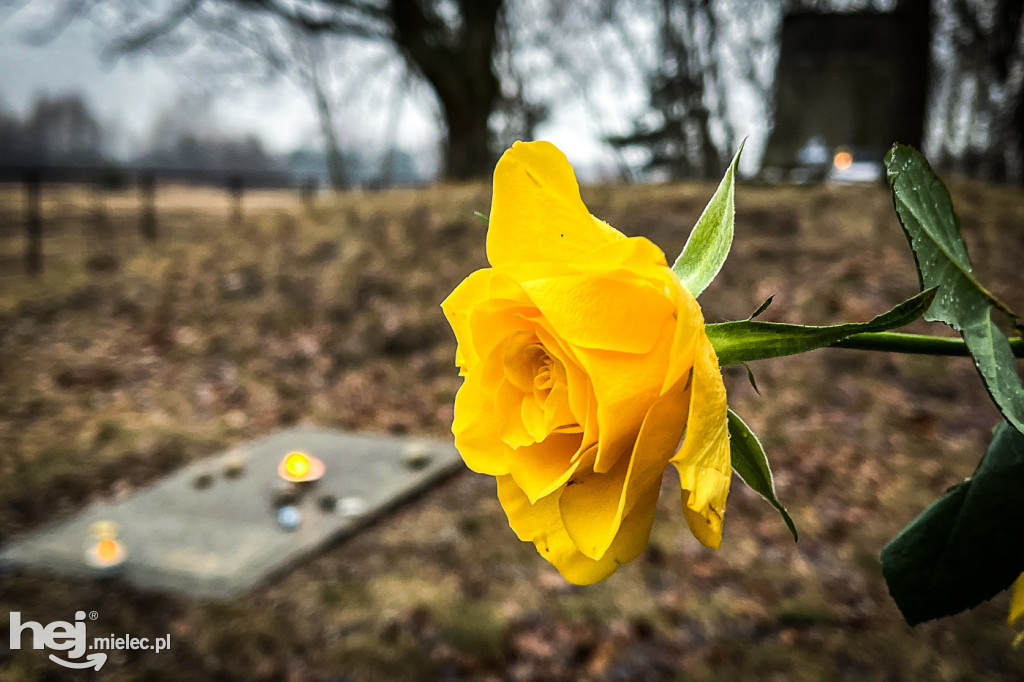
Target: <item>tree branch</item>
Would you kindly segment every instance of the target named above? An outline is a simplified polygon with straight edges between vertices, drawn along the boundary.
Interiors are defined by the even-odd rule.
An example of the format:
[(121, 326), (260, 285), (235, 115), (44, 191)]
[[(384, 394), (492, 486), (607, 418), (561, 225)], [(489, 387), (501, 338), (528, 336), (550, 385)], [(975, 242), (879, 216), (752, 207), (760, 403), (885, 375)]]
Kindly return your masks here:
[(374, 40), (389, 38), (391, 24), (390, 17), (386, 7), (376, 3), (357, 0), (336, 0), (326, 3), (336, 10), (347, 14), (329, 14), (317, 13), (310, 9), (277, 0), (234, 0), (235, 4), (245, 8), (263, 11), (276, 15), (308, 33), (327, 33)]
[(131, 35), (116, 38), (105, 51), (107, 53), (126, 54), (138, 51), (146, 47), (154, 41), (170, 33), (196, 12), (202, 0), (184, 0), (167, 15), (160, 20), (149, 24)]
[(98, 0), (65, 0), (62, 8), (54, 13), (50, 21), (40, 27), (25, 32), (23, 39), (27, 44), (37, 47), (45, 45), (58, 38), (72, 22), (90, 12)]

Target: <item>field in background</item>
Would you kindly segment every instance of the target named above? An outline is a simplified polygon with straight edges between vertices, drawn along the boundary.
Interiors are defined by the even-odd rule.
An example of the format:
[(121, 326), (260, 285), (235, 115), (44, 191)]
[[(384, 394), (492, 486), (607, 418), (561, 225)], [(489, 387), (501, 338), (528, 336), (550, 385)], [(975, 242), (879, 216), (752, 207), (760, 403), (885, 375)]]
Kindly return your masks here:
[[(118, 262), (134, 256), (150, 243), (143, 234), (146, 208), (151, 206), (158, 240), (194, 241), (209, 238), (205, 233), (214, 225), (236, 225), (244, 221), (247, 211), (256, 214), (272, 210), (297, 211), (303, 207), (312, 209), (317, 203), (311, 194), (309, 205), (295, 190), (260, 190), (243, 192), (240, 199), (225, 188), (164, 183), (156, 185), (150, 199), (136, 185), (119, 189), (105, 189), (97, 186), (44, 183), (39, 186), (40, 198), (38, 212), (42, 230), (43, 288), (58, 284), (78, 284), (87, 271), (111, 271)], [(25, 183), (0, 183), (0, 277), (26, 272), (27, 227), (31, 220), (29, 189)], [(3, 295), (15, 301), (35, 289), (13, 280), (4, 282)]]
[[(196, 679), (585, 679), (934, 680), (1019, 679), (1024, 675), (1024, 652), (1010, 649), (1006, 595), (959, 617), (908, 629), (886, 594), (877, 557), (888, 538), (945, 489), (970, 474), (998, 418), (968, 360), (827, 351), (753, 364), (762, 396), (751, 390), (743, 368), (726, 368), (730, 402), (760, 434), (775, 468), (777, 485), (802, 534), (795, 545), (775, 512), (736, 482), (721, 550), (706, 551), (686, 532), (673, 474), (666, 478), (650, 549), (611, 579), (589, 589), (569, 586), (507, 527), (489, 478), (465, 472), (365, 532), (243, 599), (215, 605), (142, 593), (108, 582), (69, 582), (27, 574), (0, 578), (0, 611), (19, 610), (36, 621), (70, 620), (75, 610), (99, 611), (98, 629), (141, 636), (173, 635), (168, 653), (115, 652), (100, 675), (115, 680), (178, 679), (183, 669)], [(460, 380), (453, 365), (454, 341), (437, 304), (467, 273), (484, 265), (485, 225), (472, 214), (489, 208), (488, 186), (467, 185), (338, 197), (306, 208), (295, 194), (250, 192), (239, 224), (226, 194), (183, 190), (159, 194), (160, 236), (154, 245), (140, 239), (133, 196), (107, 197), (106, 238), (88, 225), (93, 195), (73, 188), (50, 197), (46, 271), (35, 279), (21, 273), (21, 234), (0, 226), (0, 540), (70, 513), (93, 499), (121, 496), (186, 462), (292, 423), (446, 437)], [(739, 187), (735, 252), (701, 301), (709, 321), (747, 317), (769, 294), (777, 297), (762, 319), (810, 323), (866, 320), (917, 291), (911, 256), (883, 187)], [(1024, 200), (1017, 191), (969, 184), (953, 192), (979, 278), (1017, 310), (1024, 309)], [(584, 188), (591, 211), (629, 234), (647, 234), (673, 258), (713, 189), (710, 185)], [(74, 678), (37, 651), (0, 651), (0, 679)], [(109, 252), (117, 256), (108, 268), (86, 267), (89, 256)], [(0, 207), (20, 201), (5, 194)], [(914, 330), (942, 331), (918, 322)]]

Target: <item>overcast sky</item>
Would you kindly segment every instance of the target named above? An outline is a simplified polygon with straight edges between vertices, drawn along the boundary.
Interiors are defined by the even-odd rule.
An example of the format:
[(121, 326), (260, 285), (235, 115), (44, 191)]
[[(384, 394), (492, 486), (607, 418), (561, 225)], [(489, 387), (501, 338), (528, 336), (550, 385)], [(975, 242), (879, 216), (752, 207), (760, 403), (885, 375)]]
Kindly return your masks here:
[[(89, 103), (100, 118), (126, 132), (129, 139), (117, 151), (122, 154), (135, 151), (144, 144), (156, 114), (174, 105), (182, 93), (181, 76), (175, 73), (174, 59), (158, 60), (147, 54), (105, 63), (99, 55), (101, 45), (91, 25), (83, 22), (74, 23), (52, 42), (39, 47), (24, 43), (25, 27), (33, 24), (33, 8), (31, 4), (22, 11), (0, 19), (0, 101), (5, 109), (24, 116), (38, 93), (82, 92), (87, 95)], [(305, 144), (317, 144), (315, 121), (306, 102), (284, 82), (271, 87), (262, 87), (215, 102), (214, 115), (231, 133), (256, 132), (271, 149), (280, 153)]]
[[(180, 60), (145, 53), (105, 63), (100, 57), (102, 38), (86, 20), (72, 23), (59, 37), (43, 46), (32, 46), (23, 41), (29, 27), (39, 26), (54, 4), (46, 0), (33, 0), (16, 12), (0, 10), (0, 102), (3, 108), (23, 116), (38, 93), (83, 92), (101, 121), (121, 133), (113, 151), (124, 158), (145, 149), (156, 116), (179, 103), (190, 74), (176, 73)], [(599, 140), (605, 134), (626, 132), (647, 98), (641, 76), (627, 83), (581, 84), (578, 89), (587, 91), (583, 99), (563, 100), (537, 132), (538, 137), (552, 141), (565, 151), (583, 178), (614, 177), (617, 163), (610, 149)], [(243, 90), (235, 88), (213, 100), (206, 125), (235, 136), (256, 132), (271, 152), (287, 152), (299, 147), (319, 148), (320, 140), (316, 119), (305, 93), (281, 78), (271, 84), (256, 84)], [(426, 166), (436, 162), (438, 129), (428, 98), (411, 96), (404, 107), (397, 144), (417, 155)], [(748, 120), (733, 121), (735, 127), (750, 136), (744, 160), (748, 165), (758, 157), (766, 129), (763, 115), (752, 109), (740, 88), (732, 88), (729, 95), (736, 98), (733, 109)], [(340, 132), (344, 144), (384, 141), (384, 133), (351, 126)], [(364, 124), (386, 117), (355, 117)], [(764, 21), (755, 21), (759, 28), (764, 31)]]
[[(39, 25), (39, 12), (53, 7), (50, 3), (37, 0), (16, 12), (0, 16), (0, 107), (23, 117), (39, 94), (82, 92), (101, 121), (122, 132), (114, 151), (124, 157), (144, 149), (156, 115), (176, 104), (187, 84), (176, 70), (176, 60), (145, 54), (106, 62), (100, 56), (102, 44), (92, 25), (77, 21), (51, 42), (37, 47), (24, 41), (28, 27)], [(286, 81), (280, 79), (272, 84), (260, 84), (212, 101), (211, 117), (220, 129), (233, 135), (257, 133), (272, 152), (287, 152), (301, 146), (318, 147), (320, 143), (316, 119), (305, 94)], [(583, 165), (593, 165), (604, 154), (591, 126), (580, 123), (588, 114), (571, 105), (556, 113), (542, 132)], [(437, 141), (437, 130), (427, 106), (414, 101), (405, 107), (398, 143), (412, 151), (430, 154)]]

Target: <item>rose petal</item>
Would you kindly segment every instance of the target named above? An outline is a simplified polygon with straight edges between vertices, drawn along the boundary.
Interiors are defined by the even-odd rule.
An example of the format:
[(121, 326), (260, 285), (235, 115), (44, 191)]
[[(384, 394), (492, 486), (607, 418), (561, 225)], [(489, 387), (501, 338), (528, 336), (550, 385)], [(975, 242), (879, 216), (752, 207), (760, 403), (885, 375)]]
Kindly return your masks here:
[(531, 394), (525, 397), (521, 404), (520, 414), (521, 420), (525, 428), (535, 443), (543, 441), (554, 429), (556, 425), (548, 423), (542, 406), (535, 400)]
[(1024, 572), (1016, 580), (1013, 586), (1013, 591), (1008, 619), (1008, 624), (1012, 625), (1024, 616)]
[[(568, 392), (568, 406), (577, 423), (585, 425), (587, 421), (589, 401), (593, 392), (588, 376), (580, 366), (574, 354), (570, 351), (554, 336), (546, 329), (542, 321), (535, 327), (534, 332), (551, 357), (560, 363), (566, 375), (566, 388)], [(593, 426), (597, 427), (596, 421)]]
[[(659, 333), (664, 342), (639, 359), (630, 355), (571, 346), (557, 334), (551, 320), (539, 319), (537, 333), (546, 348), (560, 348), (560, 356), (570, 371), (582, 366), (579, 372), (598, 394), (601, 448), (594, 468), (599, 472), (608, 472), (620, 456), (630, 451), (637, 434), (638, 426), (653, 400), (679, 381), (692, 367), (696, 337), (703, 329), (703, 315), (694, 297), (682, 287), (666, 265), (661, 250), (645, 238), (631, 238), (607, 244), (568, 266), (557, 264), (518, 264), (502, 268), (514, 278), (524, 282), (545, 276), (572, 277), (574, 268), (583, 271), (614, 267), (633, 268), (628, 274), (635, 279), (660, 288), (674, 307), (674, 317), (666, 320)], [(576, 390), (570, 397), (573, 413), (581, 415), (580, 394)], [(570, 376), (570, 392), (583, 385)], [(614, 327), (617, 323), (609, 322), (605, 326)]]
[(520, 286), (507, 275), (493, 269), (485, 268), (474, 272), (464, 279), (442, 303), (441, 307), (455, 334), (458, 345), (456, 353), (456, 364), (466, 372), (493, 348), (496, 343), (518, 329), (524, 329), (530, 326), (523, 318), (535, 312)]
[(526, 427), (521, 416), (524, 399), (523, 393), (508, 380), (502, 379), (494, 396), (494, 406), (490, 416), (484, 417), (497, 422), (498, 426), (498, 433), (501, 439), (508, 447), (513, 449), (534, 444), (538, 439), (534, 438)]
[(488, 261), (494, 266), (515, 262), (566, 261), (585, 254), (610, 241), (625, 238), (618, 230), (594, 220), (580, 198), (579, 189), (573, 170), (563, 153), (548, 142), (517, 142), (502, 155), (495, 168), (493, 197), (486, 244)]
[[(503, 363), (504, 375), (495, 393), (495, 417), (500, 423), (499, 431), (502, 439), (509, 447), (518, 448), (540, 442), (556, 431), (563, 433), (577, 433), (583, 430), (571, 409), (567, 385), (567, 372), (558, 357), (549, 353), (532, 331), (515, 332), (504, 344)], [(538, 388), (537, 382), (542, 379), (545, 387)]]
[(671, 317), (664, 322), (658, 342), (650, 352), (641, 356), (607, 351), (580, 348), (575, 351), (581, 366), (591, 381), (598, 405), (598, 428), (600, 443), (595, 469), (598, 473), (610, 471), (619, 458), (631, 452), (644, 417), (662, 392), (662, 383), (672, 355), (685, 355), (687, 351), (676, 347), (679, 342), (688, 340), (692, 344), (697, 332), (693, 329), (689, 339), (683, 334), (677, 334), (675, 322)]
[(532, 502), (550, 494), (553, 490), (562, 487), (585, 459), (577, 456), (583, 447), (583, 435), (579, 433), (553, 433), (540, 442), (516, 449), (507, 455), (509, 472), (518, 485)]
[(704, 321), (701, 309), (693, 295), (682, 286), (677, 277), (668, 270), (662, 251), (648, 240), (641, 238), (631, 238), (602, 247), (574, 265), (584, 272), (604, 272), (612, 268), (630, 268), (633, 276), (647, 281), (665, 293), (665, 297), (671, 302), (675, 324), (673, 343), (661, 390), (663, 394), (692, 368), (695, 347), (693, 343), (696, 334), (704, 330)]
[(583, 431), (582, 427), (570, 408), (567, 384), (564, 379), (557, 382), (549, 391), (542, 405), (546, 425), (550, 432), (556, 429), (563, 430), (568, 429)]
[(531, 331), (519, 332), (509, 339), (506, 345), (503, 359), (505, 376), (514, 386), (524, 393), (533, 391), (536, 376), (542, 365), (546, 352), (540, 343), (536, 335)]
[(473, 344), (469, 318), (470, 311), (474, 310), (474, 305), (480, 298), (480, 289), (485, 286), (484, 282), (492, 276), (493, 272), (487, 269), (475, 271), (463, 280), (441, 304), (442, 309), (455, 335), (458, 345), (456, 352), (456, 365), (463, 368), (473, 364), (478, 361), (479, 357)]
[[(645, 237), (629, 237), (624, 239), (609, 242), (571, 262), (571, 266), (582, 272), (604, 272), (620, 268), (626, 268), (651, 279), (662, 279), (668, 272), (663, 270), (668, 267), (664, 252), (655, 244)], [(610, 229), (614, 229), (595, 217), (594, 220)]]
[(517, 304), (509, 301), (489, 301), (478, 306), (469, 316), (473, 345), (478, 356), (485, 356), (500, 344), (504, 346), (512, 335), (519, 333), (528, 333), (536, 325), (535, 318), (540, 314), (533, 306)]
[(575, 584), (591, 584), (607, 578), (622, 565), (636, 558), (647, 545), (653, 521), (660, 485), (645, 491), (632, 511), (623, 521), (618, 533), (600, 560), (588, 558), (576, 548), (562, 524), (559, 509), (559, 496), (557, 492), (531, 505), (527, 497), (509, 476), (497, 477), (498, 497), (513, 530), (522, 541), (534, 541), (539, 553), (555, 566), (566, 580)]
[(677, 289), (676, 326), (662, 391), (666, 391), (689, 373), (694, 363), (698, 338), (706, 336), (705, 323), (701, 309), (695, 298), (675, 279), (674, 283)]
[(523, 289), (548, 322), (553, 333), (574, 346), (636, 354), (647, 354), (657, 342), (665, 320), (670, 319), (674, 309), (672, 302), (656, 287), (649, 282), (630, 275), (627, 270), (609, 272), (602, 276), (587, 274), (558, 277), (522, 282)]
[(730, 448), (728, 435), (726, 394), (716, 356), (709, 340), (702, 334), (700, 338), (694, 364), (692, 394), (685, 438), (679, 452), (671, 459), (679, 472), (684, 513), (694, 537), (707, 546), (717, 549), (721, 542), (722, 524), (731, 476)]
[(584, 555), (599, 560), (609, 548), (623, 521), (646, 490), (659, 483), (666, 467), (677, 447), (684, 431), (689, 407), (689, 390), (686, 382), (681, 382), (656, 401), (645, 416), (630, 456), (621, 458), (607, 474), (584, 470), (579, 471), (562, 493), (560, 504), (564, 525), (574, 543)]
[(506, 475), (509, 471), (505, 455), (512, 450), (501, 439), (497, 430), (498, 424), (495, 418), (495, 407), (493, 389), (489, 388), (499, 384), (503, 380), (502, 361), (503, 348), (497, 347), (484, 361), (479, 363), (465, 375), (464, 382), (456, 394), (452, 430), (455, 437), (455, 445), (469, 468), (480, 473), (492, 475)]

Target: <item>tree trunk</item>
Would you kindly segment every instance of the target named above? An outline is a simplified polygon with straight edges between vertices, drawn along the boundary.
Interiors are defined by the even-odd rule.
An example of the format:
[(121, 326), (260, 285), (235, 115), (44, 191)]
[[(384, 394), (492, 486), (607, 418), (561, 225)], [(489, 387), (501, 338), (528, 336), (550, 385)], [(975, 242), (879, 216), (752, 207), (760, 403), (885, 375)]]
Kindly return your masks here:
[(495, 77), (493, 93), (480, 95), (449, 88), (435, 87), (441, 103), (447, 132), (444, 160), (445, 165), (444, 174), (446, 178), (460, 180), (487, 177), (492, 170), (493, 158), (490, 148), (490, 135), (488, 120), (497, 98), (497, 81)]
[(331, 104), (324, 90), (319, 70), (321, 53), (319, 49), (308, 56), (309, 61), (306, 66), (305, 79), (313, 97), (324, 146), (325, 161), (331, 186), (335, 192), (340, 192), (348, 188), (348, 183), (343, 160), (334, 125), (334, 116)]
[[(707, 108), (706, 93), (709, 85), (714, 88), (717, 68), (712, 56), (705, 58), (700, 51), (701, 35), (697, 28), (698, 14), (702, 15), (703, 24), (710, 35), (702, 37), (713, 48), (717, 41), (717, 28), (708, 0), (661, 0), (662, 57), (676, 64), (676, 73), (668, 75), (660, 108), (669, 120), (675, 119), (678, 148), (674, 150), (675, 157), (669, 167), (672, 180), (694, 178), (706, 179), (720, 177), (722, 161), (711, 135), (712, 112)], [(681, 106), (681, 114), (672, 113)]]
[(324, 143), (325, 158), (328, 174), (332, 189), (337, 192), (345, 190), (348, 185), (343, 159), (333, 125), (333, 117), (326, 103), (323, 93), (318, 90), (316, 94), (318, 118)]
[(487, 177), (493, 168), (488, 120), (498, 100), (499, 84), (493, 63), (494, 52), (497, 46), (496, 33), (497, 19), (504, 0), (459, 0), (461, 27), (448, 26), (434, 11), (427, 11), (420, 0), (392, 0), (391, 13), (394, 24), (394, 40), (408, 60), (418, 69), (437, 95), (447, 130), (444, 152), (444, 177), (457, 180)]
[(900, 19), (902, 51), (901, 56), (904, 72), (911, 74), (929, 74), (928, 78), (908, 78), (903, 81), (897, 95), (896, 113), (891, 122), (895, 140), (921, 149), (925, 136), (925, 121), (930, 83), (933, 79), (929, 73), (932, 32), (937, 24), (932, 17), (932, 1), (904, 0), (897, 5), (895, 12)]
[[(997, 0), (991, 8), (970, 0), (953, 0), (949, 8), (953, 22), (947, 96), (941, 103), (946, 129), (936, 154), (939, 165), (984, 180), (1020, 183), (1024, 162), (1024, 136), (1020, 133), (1024, 122), (1024, 76), (1024, 0)], [(967, 139), (966, 143), (954, 146), (945, 141), (954, 138)], [(988, 128), (980, 134), (974, 121), (980, 121)], [(964, 118), (960, 110), (967, 107), (970, 115)], [(994, 17), (986, 21), (983, 16), (988, 12)]]
[(1002, 101), (996, 113), (994, 124), (994, 134), (1001, 139), (1006, 182), (1014, 184), (1024, 184), (1024, 11), (1019, 16), (1015, 42), (1007, 62)]

